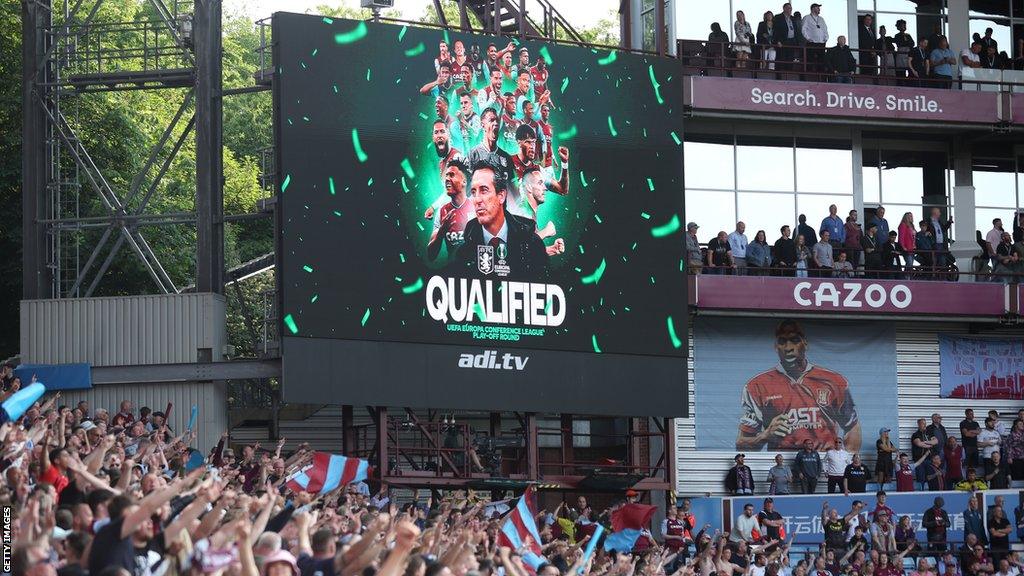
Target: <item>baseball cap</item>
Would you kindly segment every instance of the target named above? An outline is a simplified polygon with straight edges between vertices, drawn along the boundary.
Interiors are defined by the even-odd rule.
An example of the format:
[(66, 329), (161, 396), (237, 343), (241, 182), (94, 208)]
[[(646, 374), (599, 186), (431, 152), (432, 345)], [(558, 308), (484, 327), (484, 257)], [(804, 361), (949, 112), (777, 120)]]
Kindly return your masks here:
[(632, 489), (628, 489), (625, 493), (626, 497), (630, 497), (639, 496), (638, 492)]
[(890, 432), (891, 430), (890, 428), (886, 427), (881, 427), (879, 430), (879, 435), (881, 435), (883, 433)]
[(286, 563), (294, 574), (298, 576), (300, 572), (294, 556), (286, 550), (282, 549), (274, 553), (263, 558), (263, 563), (261, 572), (261, 576), (265, 576), (268, 572), (271, 565), (279, 563)]
[(79, 425), (83, 430), (87, 431), (97, 428), (96, 424), (90, 420), (83, 420)]
[(813, 10), (815, 7), (819, 7), (822, 5), (818, 3), (812, 3), (809, 8)]
[(739, 454), (738, 454), (734, 457), (734, 461), (739, 459), (741, 458), (745, 458), (745, 454), (741, 453)]
[(699, 226), (697, 223), (690, 221), (687, 225), (687, 230), (694, 228), (699, 228)]

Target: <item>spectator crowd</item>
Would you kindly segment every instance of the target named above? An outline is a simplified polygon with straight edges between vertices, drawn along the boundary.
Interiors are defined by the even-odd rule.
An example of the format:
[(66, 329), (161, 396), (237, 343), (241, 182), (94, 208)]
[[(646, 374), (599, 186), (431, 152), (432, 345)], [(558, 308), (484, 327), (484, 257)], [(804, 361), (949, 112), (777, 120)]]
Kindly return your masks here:
[[(940, 208), (932, 207), (927, 218), (916, 221), (911, 211), (904, 213), (897, 225), (891, 226), (883, 206), (878, 206), (863, 227), (858, 220), (858, 210), (850, 210), (845, 219), (839, 216), (837, 205), (830, 205), (828, 214), (816, 229), (807, 223), (807, 216), (800, 214), (795, 230), (789, 225), (782, 225), (777, 238), (770, 244), (765, 230), (759, 230), (750, 238), (744, 222), (740, 221), (732, 232), (720, 231), (703, 246), (698, 236), (699, 224), (691, 221), (687, 224), (686, 255), (688, 269), (691, 274), (718, 274), (853, 278), (944, 279), (956, 268), (950, 252), (952, 219), (944, 218)], [(993, 219), (993, 229), (978, 241), (983, 251), (974, 270), (978, 279), (1016, 283), (1024, 272), (1024, 211), (1014, 215), (1012, 232), (1004, 228), (1002, 219)]]
[[(896, 21), (894, 31), (875, 24), (874, 14), (864, 14), (858, 18), (858, 49), (855, 57), (845, 35), (830, 36), (827, 20), (820, 3), (811, 3), (807, 14), (803, 15), (788, 2), (783, 4), (781, 12), (765, 11), (758, 22), (752, 22), (742, 10), (737, 11), (732, 26), (732, 40), (719, 22), (712, 23), (708, 40), (697, 49), (709, 73), (717, 69), (758, 69), (772, 71), (790, 71), (816, 75), (826, 75), (832, 82), (853, 83), (853, 74), (888, 78), (898, 84), (943, 88), (951, 88), (958, 69), (1024, 70), (1024, 39), (1019, 39), (1011, 55), (1000, 47), (990, 27), (983, 34), (974, 33), (970, 46), (955, 54), (939, 23), (931, 33), (925, 33), (916, 38), (907, 32), (907, 22), (902, 19)], [(684, 46), (684, 57), (692, 55)]]

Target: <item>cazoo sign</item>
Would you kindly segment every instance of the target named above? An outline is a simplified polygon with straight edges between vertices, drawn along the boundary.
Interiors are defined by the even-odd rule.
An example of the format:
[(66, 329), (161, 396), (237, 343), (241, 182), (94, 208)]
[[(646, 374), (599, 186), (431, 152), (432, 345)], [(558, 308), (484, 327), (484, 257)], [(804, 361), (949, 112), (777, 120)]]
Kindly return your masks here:
[(695, 278), (694, 303), (698, 309), (732, 309), (769, 310), (830, 313), (839, 311), (860, 314), (893, 313), (911, 315), (973, 316), (1000, 316), (1007, 313), (1008, 298), (1006, 285), (994, 283), (840, 279), (831, 279), (700, 275)]

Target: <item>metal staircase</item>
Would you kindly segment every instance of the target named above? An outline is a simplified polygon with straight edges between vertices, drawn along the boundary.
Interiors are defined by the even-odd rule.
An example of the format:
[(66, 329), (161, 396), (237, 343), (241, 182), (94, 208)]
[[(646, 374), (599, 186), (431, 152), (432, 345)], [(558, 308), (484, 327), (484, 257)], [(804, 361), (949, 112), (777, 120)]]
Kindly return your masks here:
[(571, 26), (566, 18), (562, 16), (549, 0), (453, 0), (458, 2), (462, 18), (461, 27), (465, 29), (470, 28), (467, 12), (475, 15), (483, 25), (484, 31), (497, 34), (524, 36), (528, 38), (538, 38), (585, 43), (585, 39)]

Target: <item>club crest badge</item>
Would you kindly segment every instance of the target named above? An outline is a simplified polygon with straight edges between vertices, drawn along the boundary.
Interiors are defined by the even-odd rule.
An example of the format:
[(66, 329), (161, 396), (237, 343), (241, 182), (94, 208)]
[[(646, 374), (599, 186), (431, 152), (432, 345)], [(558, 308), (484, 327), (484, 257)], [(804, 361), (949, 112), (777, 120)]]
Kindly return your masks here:
[(494, 247), (487, 245), (477, 245), (477, 266), (480, 273), (485, 274), (491, 274), (494, 269)]

